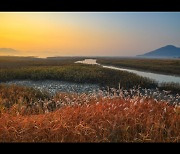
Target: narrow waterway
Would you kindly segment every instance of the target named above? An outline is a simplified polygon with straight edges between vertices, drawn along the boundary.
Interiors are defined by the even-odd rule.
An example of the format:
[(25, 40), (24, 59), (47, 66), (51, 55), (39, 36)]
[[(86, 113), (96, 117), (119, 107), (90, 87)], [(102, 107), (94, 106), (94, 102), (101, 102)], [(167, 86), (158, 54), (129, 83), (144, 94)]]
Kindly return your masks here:
[[(174, 82), (175, 83), (179, 83), (180, 85), (180, 78), (179, 76), (167, 75), (155, 73), (147, 72), (131, 69), (130, 69), (119, 67), (112, 66), (100, 65), (105, 68), (107, 68), (117, 70), (125, 71), (137, 74), (138, 75), (143, 77), (147, 77), (158, 82), (160, 84), (165, 82), (168, 83)], [(77, 61), (76, 63), (90, 64), (94, 64), (101, 65), (96, 62), (96, 59), (86, 59), (82, 61)]]

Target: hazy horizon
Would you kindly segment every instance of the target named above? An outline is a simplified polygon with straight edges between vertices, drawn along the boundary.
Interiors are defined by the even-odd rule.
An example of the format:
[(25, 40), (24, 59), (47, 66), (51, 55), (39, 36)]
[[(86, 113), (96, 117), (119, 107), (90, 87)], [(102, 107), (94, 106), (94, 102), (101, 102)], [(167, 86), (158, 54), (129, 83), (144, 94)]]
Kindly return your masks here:
[[(124, 12), (78, 12), (24, 12), (0, 12), (0, 50), (0, 55), (19, 56), (34, 56), (43, 57), (66, 56), (121, 56), (125, 57), (134, 56), (145, 53), (170, 44), (175, 46), (180, 47), (180, 13), (174, 12)], [(4, 50), (2, 48), (11, 48)]]

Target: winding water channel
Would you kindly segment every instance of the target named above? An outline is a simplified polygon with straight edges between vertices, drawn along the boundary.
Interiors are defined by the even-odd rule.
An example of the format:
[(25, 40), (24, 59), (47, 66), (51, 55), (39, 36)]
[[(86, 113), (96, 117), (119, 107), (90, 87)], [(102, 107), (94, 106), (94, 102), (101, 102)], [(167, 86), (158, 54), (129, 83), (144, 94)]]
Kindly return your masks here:
[[(143, 77), (147, 77), (158, 82), (160, 84), (165, 82), (168, 83), (174, 82), (175, 83), (179, 83), (180, 85), (180, 76), (168, 75), (161, 74), (149, 72), (140, 71), (138, 70), (130, 69), (119, 67), (112, 66), (100, 65), (105, 68), (107, 68), (117, 70), (125, 71), (137, 74), (138, 75)], [(99, 65), (96, 61), (96, 59), (86, 59), (82, 61), (77, 61), (76, 63), (90, 64), (94, 64)]]

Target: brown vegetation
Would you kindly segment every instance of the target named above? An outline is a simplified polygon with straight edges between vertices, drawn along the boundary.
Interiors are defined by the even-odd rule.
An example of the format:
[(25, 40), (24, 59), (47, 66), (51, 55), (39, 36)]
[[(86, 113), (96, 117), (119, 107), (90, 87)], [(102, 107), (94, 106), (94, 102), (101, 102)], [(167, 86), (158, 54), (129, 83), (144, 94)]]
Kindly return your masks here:
[(106, 98), (101, 97), (97, 99), (91, 99), (88, 103), (78, 104), (78, 100), (77, 98), (73, 104), (65, 105), (55, 111), (46, 113), (47, 114), (28, 115), (17, 112), (15, 107), (8, 111), (2, 111), (0, 115), (0, 142), (179, 142), (180, 136), (180, 110), (179, 106), (173, 106), (163, 102), (157, 102), (153, 100), (144, 100), (139, 97), (135, 97), (131, 99), (126, 100), (120, 97)]

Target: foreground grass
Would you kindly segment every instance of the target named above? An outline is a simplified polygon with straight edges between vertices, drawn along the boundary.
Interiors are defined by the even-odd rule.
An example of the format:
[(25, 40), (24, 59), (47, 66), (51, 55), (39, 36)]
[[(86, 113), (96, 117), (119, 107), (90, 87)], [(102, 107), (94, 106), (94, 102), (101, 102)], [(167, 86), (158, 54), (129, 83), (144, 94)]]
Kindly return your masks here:
[(153, 101), (146, 101), (142, 103), (139, 101), (134, 102), (126, 101), (122, 99), (118, 98), (108, 99), (93, 101), (88, 104), (82, 105), (66, 106), (61, 108), (56, 111), (45, 114), (33, 115), (26, 116), (20, 115), (13, 115), (6, 113), (1, 113), (0, 118), (0, 142), (179, 142), (180, 136), (180, 119), (179, 115), (180, 111), (179, 108), (175, 108), (164, 103), (157, 103)]
[(37, 102), (39, 100), (43, 100), (50, 99), (50, 96), (46, 91), (42, 92), (38, 90), (31, 88), (29, 88), (21, 86), (17, 86), (13, 85), (9, 86), (0, 84), (0, 114), (3, 110), (4, 111), (11, 109), (11, 107), (15, 107), (16, 105), (16, 111), (22, 111), (21, 108), (22, 106), (26, 106), (27, 111), (27, 113), (30, 107), (30, 113), (32, 113), (32, 107), (36, 101)]
[(40, 92), (31, 88), (27, 88), (18, 86), (6, 86), (2, 85), (0, 88), (0, 103), (1, 107), (0, 114), (0, 142), (180, 142), (180, 109), (178, 105), (170, 105), (165, 102), (158, 102), (148, 98), (135, 95), (131, 98), (122, 96), (106, 97), (107, 96), (89, 94), (91, 95), (82, 94), (80, 95), (75, 94), (59, 93), (52, 97), (45, 93)]
[(168, 59), (135, 59), (111, 58), (98, 58), (97, 61), (98, 63), (106, 65), (116, 66), (128, 68), (133, 68), (145, 71), (150, 71), (159, 73), (172, 74), (180, 75), (180, 60)]

